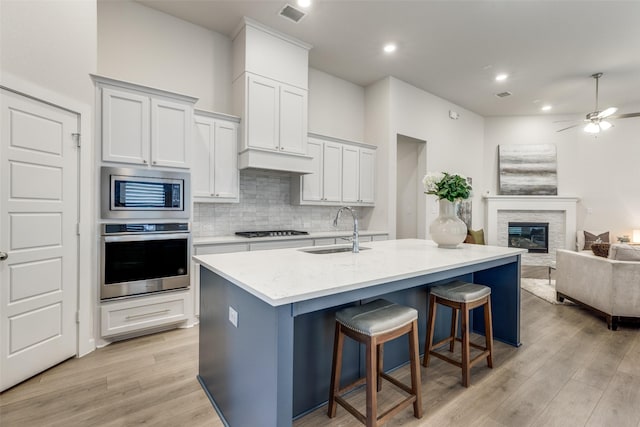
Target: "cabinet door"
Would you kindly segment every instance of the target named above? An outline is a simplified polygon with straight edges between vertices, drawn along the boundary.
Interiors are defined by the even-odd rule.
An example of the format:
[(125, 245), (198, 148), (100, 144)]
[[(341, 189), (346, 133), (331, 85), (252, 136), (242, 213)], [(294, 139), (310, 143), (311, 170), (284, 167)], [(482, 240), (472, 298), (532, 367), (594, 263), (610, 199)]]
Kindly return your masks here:
[(247, 83), (247, 95), (246, 140), (249, 147), (269, 149), (270, 150), (279, 150), (278, 133), (278, 107), (279, 87), (277, 83), (269, 79), (262, 78), (257, 76), (249, 75)]
[(324, 201), (339, 202), (342, 200), (342, 153), (343, 147), (340, 143), (326, 142), (324, 144), (323, 169), (323, 177)]
[(359, 167), (359, 148), (344, 146), (343, 149), (342, 184), (342, 201), (346, 203), (358, 203), (359, 197)]
[(314, 172), (310, 174), (306, 174), (302, 176), (302, 200), (309, 201), (321, 201), (323, 197), (322, 181), (323, 179), (323, 142), (312, 138), (309, 138), (307, 145), (308, 149), (308, 155), (313, 157), (311, 168)]
[(213, 184), (213, 192), (215, 197), (227, 201), (237, 201), (239, 197), (239, 174), (237, 156), (238, 151), (237, 144), (237, 131), (238, 127), (235, 123), (222, 121), (216, 121), (215, 126), (215, 135), (213, 147), (213, 161), (214, 165)]
[(373, 204), (375, 201), (375, 191), (374, 193), (375, 185), (375, 152), (372, 150), (361, 148), (359, 155), (359, 202)]
[(191, 176), (191, 185), (192, 193), (194, 198), (208, 198), (212, 196), (213, 192), (213, 163), (212, 158), (215, 128), (215, 121), (209, 118), (203, 117), (196, 117), (194, 127), (193, 156)]
[(152, 165), (159, 166), (186, 168), (190, 168), (190, 154), (192, 118), (192, 106), (166, 100), (153, 99), (151, 105), (151, 155)]
[(281, 85), (279, 93), (279, 132), (280, 150), (286, 152), (303, 154), (307, 153), (307, 91), (287, 85)]
[(102, 161), (109, 161), (136, 164), (145, 164), (149, 163), (150, 129), (150, 112), (149, 103), (149, 97), (103, 87), (102, 92)]

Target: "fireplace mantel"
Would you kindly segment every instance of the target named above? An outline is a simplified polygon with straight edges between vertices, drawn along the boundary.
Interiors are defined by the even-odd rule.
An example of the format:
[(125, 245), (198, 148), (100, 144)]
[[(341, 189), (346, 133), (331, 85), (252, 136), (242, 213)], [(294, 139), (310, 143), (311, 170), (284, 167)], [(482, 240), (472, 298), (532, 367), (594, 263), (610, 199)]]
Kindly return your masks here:
[(574, 249), (577, 227), (577, 204), (580, 199), (575, 196), (534, 196), (516, 195), (502, 196), (498, 195), (496, 196), (484, 196), (485, 204), (485, 227), (487, 244), (492, 245), (498, 245), (498, 232), (497, 228), (499, 211), (561, 211), (565, 213), (565, 249)]

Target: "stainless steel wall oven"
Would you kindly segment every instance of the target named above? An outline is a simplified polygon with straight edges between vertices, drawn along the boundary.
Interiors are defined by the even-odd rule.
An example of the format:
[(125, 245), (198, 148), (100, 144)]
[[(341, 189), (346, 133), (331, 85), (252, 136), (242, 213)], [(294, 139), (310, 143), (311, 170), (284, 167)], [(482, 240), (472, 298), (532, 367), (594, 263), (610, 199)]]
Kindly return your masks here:
[(190, 265), (191, 237), (188, 221), (178, 223), (102, 224), (100, 265), (101, 285), (101, 299), (106, 299), (130, 296), (190, 287)]

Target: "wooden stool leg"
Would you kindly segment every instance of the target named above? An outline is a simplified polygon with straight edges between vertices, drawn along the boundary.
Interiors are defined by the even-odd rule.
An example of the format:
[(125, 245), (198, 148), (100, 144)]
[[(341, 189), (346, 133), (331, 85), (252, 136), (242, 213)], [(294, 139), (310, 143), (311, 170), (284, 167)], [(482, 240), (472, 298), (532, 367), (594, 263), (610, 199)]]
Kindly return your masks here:
[(370, 337), (366, 343), (366, 427), (373, 427), (377, 426), (377, 380), (377, 348), (375, 337)]
[(384, 349), (382, 344), (379, 344), (375, 347), (377, 347), (377, 372), (376, 376), (377, 380), (377, 390), (379, 393), (382, 389), (382, 383), (380, 374), (383, 372), (383, 355)]
[(412, 393), (417, 397), (413, 404), (414, 413), (414, 417), (418, 418), (422, 418), (421, 384), (419, 364), (419, 353), (418, 349), (419, 345), (418, 330), (418, 325), (417, 320), (413, 321), (412, 329), (409, 336), (409, 344), (411, 376), (411, 387)]
[(334, 341), (334, 345), (330, 389), (330, 396), (328, 406), (328, 416), (333, 419), (336, 415), (337, 404), (335, 398), (340, 387), (340, 381), (342, 362), (342, 354), (343, 350), (344, 336), (341, 332), (341, 325), (336, 322)]
[(487, 356), (487, 364), (489, 368), (493, 368), (493, 339), (492, 322), (491, 303), (491, 299), (488, 295), (484, 308), (485, 337), (486, 347), (490, 353)]
[(450, 335), (451, 339), (449, 346), (449, 350), (450, 352), (454, 352), (456, 338), (457, 332), (458, 320), (459, 310), (454, 308), (452, 308), (452, 318)]
[(462, 325), (461, 329), (462, 339), (462, 358), (461, 362), (462, 366), (462, 382), (463, 386), (468, 387), (470, 378), (470, 349), (469, 342), (470, 338), (469, 323), (469, 311), (467, 303), (463, 303), (461, 308), (462, 314)]
[(425, 342), (425, 346), (423, 364), (424, 368), (428, 366), (430, 354), (433, 346), (434, 328), (436, 315), (436, 300), (435, 296), (430, 294), (429, 301), (429, 312), (427, 324), (427, 338)]

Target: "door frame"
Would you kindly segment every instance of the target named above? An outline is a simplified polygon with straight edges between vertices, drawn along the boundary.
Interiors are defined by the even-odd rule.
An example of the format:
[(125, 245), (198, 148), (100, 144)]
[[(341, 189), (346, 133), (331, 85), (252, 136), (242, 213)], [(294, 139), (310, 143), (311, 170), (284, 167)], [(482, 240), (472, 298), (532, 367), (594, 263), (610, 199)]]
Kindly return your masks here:
[(77, 273), (78, 283), (77, 305), (78, 315), (77, 319), (76, 356), (80, 357), (94, 351), (96, 347), (95, 333), (96, 329), (97, 288), (97, 240), (98, 230), (95, 219), (97, 200), (95, 194), (95, 174), (94, 139), (92, 107), (93, 103), (93, 85), (89, 75), (87, 75), (87, 92), (92, 97), (87, 104), (78, 100), (50, 90), (16, 76), (8, 72), (3, 71), (0, 82), (0, 86), (4, 89), (18, 94), (68, 111), (78, 115), (78, 128), (81, 135), (81, 147), (79, 156), (78, 177), (78, 219), (79, 225), (78, 248), (78, 269)]

